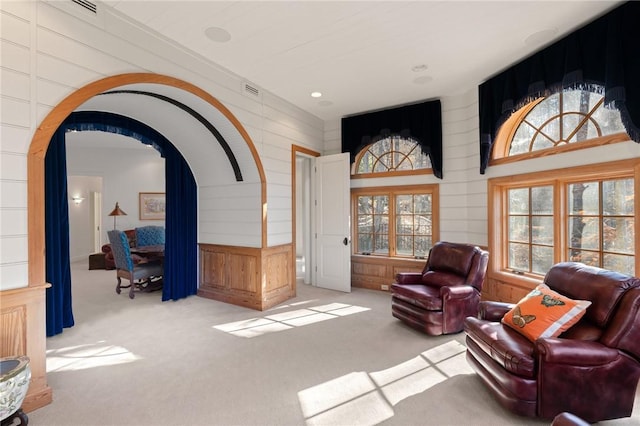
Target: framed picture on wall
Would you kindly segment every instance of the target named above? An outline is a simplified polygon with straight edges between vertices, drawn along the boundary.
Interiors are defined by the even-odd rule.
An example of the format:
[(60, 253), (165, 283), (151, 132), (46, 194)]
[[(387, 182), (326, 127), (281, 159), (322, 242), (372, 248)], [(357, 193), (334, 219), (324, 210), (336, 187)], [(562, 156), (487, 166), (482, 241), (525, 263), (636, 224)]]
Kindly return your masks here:
[(166, 200), (166, 194), (163, 192), (139, 192), (139, 220), (165, 220)]

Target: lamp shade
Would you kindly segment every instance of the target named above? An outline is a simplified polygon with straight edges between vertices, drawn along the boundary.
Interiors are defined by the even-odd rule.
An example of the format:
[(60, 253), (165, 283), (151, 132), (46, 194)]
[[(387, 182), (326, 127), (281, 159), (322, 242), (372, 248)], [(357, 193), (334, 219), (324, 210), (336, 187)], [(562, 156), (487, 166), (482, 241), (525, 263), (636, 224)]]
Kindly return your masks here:
[(120, 209), (118, 202), (116, 202), (115, 207), (109, 214), (109, 216), (116, 216), (127, 215), (124, 211)]
[(116, 202), (115, 207), (109, 214), (109, 216), (113, 216), (114, 218), (114, 231), (116, 228), (116, 217), (119, 216), (127, 215), (124, 211), (120, 209), (118, 202)]

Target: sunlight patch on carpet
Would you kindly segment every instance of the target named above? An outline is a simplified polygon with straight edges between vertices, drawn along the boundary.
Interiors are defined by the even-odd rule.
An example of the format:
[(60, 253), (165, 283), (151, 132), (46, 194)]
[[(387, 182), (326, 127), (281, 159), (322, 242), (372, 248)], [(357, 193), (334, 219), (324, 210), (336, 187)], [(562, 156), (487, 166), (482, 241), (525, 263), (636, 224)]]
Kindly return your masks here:
[(364, 372), (354, 372), (303, 390), (297, 393), (299, 401), (307, 425), (337, 425), (341, 424), (358, 425), (375, 425), (394, 416), (394, 406), (404, 399), (419, 394), (452, 377), (462, 374), (474, 374), (465, 359), (466, 346), (453, 340), (423, 352), (416, 357), (381, 371), (368, 373)]
[(270, 333), (276, 332), (338, 318), (370, 310), (370, 308), (340, 303), (329, 304), (283, 312), (246, 320), (228, 323), (213, 326), (213, 328), (239, 337), (251, 338)]
[(46, 365), (46, 369), (48, 373), (65, 371), (71, 371), (115, 365), (132, 362), (143, 358), (132, 353), (128, 350), (120, 346), (108, 345), (103, 340), (94, 344), (81, 345), (58, 349), (47, 350)]

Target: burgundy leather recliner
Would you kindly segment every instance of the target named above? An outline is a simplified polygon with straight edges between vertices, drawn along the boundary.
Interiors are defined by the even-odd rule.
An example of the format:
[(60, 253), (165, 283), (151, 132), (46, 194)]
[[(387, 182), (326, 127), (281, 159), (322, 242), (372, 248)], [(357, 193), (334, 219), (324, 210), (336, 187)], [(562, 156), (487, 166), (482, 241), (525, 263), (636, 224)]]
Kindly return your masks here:
[(430, 335), (438, 335), (462, 332), (465, 317), (477, 315), (480, 296), (486, 273), (489, 253), (474, 245), (448, 242), (438, 242), (431, 249), (425, 266), (422, 272), (406, 272), (397, 274), (396, 281), (391, 285), (392, 299), (392, 315), (409, 325)]
[(545, 282), (551, 289), (572, 299), (587, 300), (592, 302), (579, 322), (556, 338), (540, 338), (533, 342), (499, 321), (514, 304), (482, 301), (478, 318), (470, 317), (465, 320), (467, 360), (501, 405), (520, 415), (550, 419), (563, 412), (570, 412), (588, 422), (631, 416), (640, 373), (640, 279), (618, 273), (573, 262), (555, 264), (546, 275)]

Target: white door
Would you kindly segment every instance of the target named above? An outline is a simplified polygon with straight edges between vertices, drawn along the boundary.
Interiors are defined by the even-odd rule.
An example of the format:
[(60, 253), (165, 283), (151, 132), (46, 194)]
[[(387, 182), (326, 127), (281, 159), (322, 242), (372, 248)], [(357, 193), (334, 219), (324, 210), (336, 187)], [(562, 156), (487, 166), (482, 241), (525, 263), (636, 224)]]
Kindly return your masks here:
[(100, 192), (92, 192), (91, 195), (90, 205), (91, 209), (91, 221), (93, 230), (92, 241), (93, 249), (93, 253), (100, 253), (102, 245), (101, 231), (102, 209), (102, 200)]
[(348, 153), (315, 157), (314, 189), (315, 201), (314, 217), (315, 227), (314, 285), (328, 289), (351, 292), (350, 261), (351, 250), (350, 245), (350, 209), (349, 196), (350, 162)]

